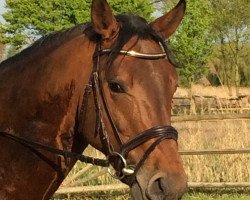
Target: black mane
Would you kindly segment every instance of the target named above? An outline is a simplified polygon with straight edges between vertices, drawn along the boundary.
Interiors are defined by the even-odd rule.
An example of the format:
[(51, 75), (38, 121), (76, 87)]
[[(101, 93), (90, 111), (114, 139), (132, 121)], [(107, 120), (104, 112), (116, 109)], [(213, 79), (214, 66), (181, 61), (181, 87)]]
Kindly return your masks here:
[[(92, 41), (97, 43), (101, 41), (101, 36), (93, 30), (93, 27), (91, 23), (84, 23), (86, 24), (81, 24), (69, 29), (60, 31), (41, 38), (32, 45), (22, 51), (16, 55), (2, 62), (0, 66), (2, 65), (9, 64), (15, 62), (23, 61), (36, 58), (38, 56), (43, 56), (40, 54), (47, 52), (56, 48), (65, 42), (70, 40), (82, 34), (86, 34), (87, 37)], [(124, 14), (122, 15), (117, 15), (116, 18), (121, 24), (121, 26), (118, 37), (117, 41), (111, 47), (112, 51), (109, 57), (109, 64), (111, 64), (118, 55), (120, 51), (127, 42), (134, 36), (138, 36), (138, 40), (141, 39), (151, 39), (157, 42), (161, 43), (171, 61), (172, 60), (171, 52), (164, 40), (148, 23), (145, 19), (139, 16), (134, 15), (130, 14)]]
[(47, 53), (48, 51), (56, 48), (65, 42), (70, 40), (82, 34), (89, 25), (89, 23), (86, 24), (80, 24), (72, 28), (65, 30), (64, 30), (50, 34), (39, 39), (30, 46), (23, 50), (19, 53), (3, 61), (0, 65), (7, 65), (11, 63), (15, 63), (21, 61), (26, 61), (30, 59), (35, 58), (40, 55), (41, 57), (43, 52), (44, 54), (45, 52), (44, 50), (45, 48)]

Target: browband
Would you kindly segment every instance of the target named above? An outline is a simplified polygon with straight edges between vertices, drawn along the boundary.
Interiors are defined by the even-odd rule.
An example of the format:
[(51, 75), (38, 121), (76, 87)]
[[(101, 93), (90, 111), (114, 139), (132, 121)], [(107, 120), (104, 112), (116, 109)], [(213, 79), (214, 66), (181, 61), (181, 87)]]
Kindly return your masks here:
[[(119, 54), (124, 55), (130, 56), (138, 58), (147, 59), (159, 59), (164, 58), (168, 55), (165, 53), (153, 53), (155, 54), (147, 53), (142, 53), (132, 50), (121, 50), (120, 49)], [(110, 49), (102, 49), (101, 51), (100, 49), (98, 53), (101, 54), (111, 53), (114, 50)]]

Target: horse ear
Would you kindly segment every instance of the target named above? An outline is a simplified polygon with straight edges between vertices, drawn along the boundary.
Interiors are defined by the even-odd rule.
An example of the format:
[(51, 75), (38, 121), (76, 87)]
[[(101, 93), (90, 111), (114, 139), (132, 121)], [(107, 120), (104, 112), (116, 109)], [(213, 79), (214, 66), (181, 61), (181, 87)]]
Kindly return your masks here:
[(94, 28), (94, 29), (97, 33), (101, 34), (103, 39), (109, 39), (116, 34), (119, 28), (118, 29), (118, 24), (113, 14), (111, 9), (106, 0), (93, 0), (92, 2), (91, 17)]
[(161, 17), (157, 19), (150, 24), (156, 31), (162, 34), (165, 38), (166, 39), (170, 37), (176, 30), (181, 22), (184, 16), (186, 8), (186, 1), (184, 0), (180, 0), (176, 7), (172, 9), (172, 10)]

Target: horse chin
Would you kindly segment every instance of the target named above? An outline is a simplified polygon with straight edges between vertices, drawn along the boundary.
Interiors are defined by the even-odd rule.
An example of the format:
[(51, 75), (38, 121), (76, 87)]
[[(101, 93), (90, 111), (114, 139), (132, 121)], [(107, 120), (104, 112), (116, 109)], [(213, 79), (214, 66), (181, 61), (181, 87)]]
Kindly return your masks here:
[(143, 200), (147, 199), (144, 192), (143, 191), (140, 186), (139, 183), (135, 183), (131, 188), (131, 195), (133, 200)]
[(181, 196), (180, 198), (175, 197), (177, 196), (171, 195), (167, 195), (167, 196), (160, 194), (154, 193), (148, 194), (151, 192), (147, 191), (149, 190), (143, 191), (137, 182), (136, 184), (134, 184), (131, 188), (131, 196), (133, 200), (181, 200)]

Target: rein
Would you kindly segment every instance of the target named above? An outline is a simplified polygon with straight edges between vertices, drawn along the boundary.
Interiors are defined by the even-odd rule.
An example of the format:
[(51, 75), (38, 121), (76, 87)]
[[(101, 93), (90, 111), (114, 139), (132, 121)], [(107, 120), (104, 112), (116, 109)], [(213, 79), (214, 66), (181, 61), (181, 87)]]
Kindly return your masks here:
[[(114, 166), (115, 171), (115, 175), (111, 173), (110, 168), (109, 171), (112, 176), (124, 182), (129, 185), (132, 185), (136, 180), (136, 175), (139, 170), (149, 155), (153, 152), (157, 145), (161, 143), (163, 140), (170, 139), (177, 141), (178, 137), (178, 132), (171, 126), (159, 126), (153, 127), (140, 133), (134, 138), (125, 143), (124, 144), (120, 137), (120, 133), (117, 128), (112, 117), (105, 95), (101, 75), (100, 57), (104, 55), (108, 55), (113, 51), (110, 49), (101, 49), (99, 44), (97, 44), (96, 50), (93, 56), (93, 71), (88, 85), (85, 89), (83, 102), (81, 107), (81, 111), (84, 112), (87, 99), (91, 89), (93, 93), (96, 111), (96, 133), (99, 133), (107, 155), (107, 159), (100, 159), (91, 157), (65, 150), (58, 149), (48, 145), (33, 141), (0, 130), (0, 136), (10, 139), (26, 147), (30, 148), (43, 150), (55, 154), (64, 156), (65, 158), (73, 158), (81, 161), (87, 163), (100, 166), (107, 167), (111, 164)], [(130, 166), (127, 162), (126, 158), (128, 157), (128, 153), (151, 139), (155, 139), (135, 166)], [(152, 54), (144, 53), (140, 53), (132, 50), (126, 51), (122, 49), (119, 53), (120, 55), (129, 56), (142, 59), (152, 59), (150, 60), (162, 59), (168, 57), (168, 52)], [(108, 117), (109, 123), (112, 127), (113, 133), (120, 147), (119, 152), (115, 152), (110, 142), (103, 119), (103, 110)], [(84, 119), (83, 113), (80, 113), (80, 118)]]
[(58, 149), (48, 145), (37, 142), (32, 141), (16, 135), (11, 134), (6, 132), (0, 131), (0, 136), (11, 139), (11, 140), (16, 142), (26, 147), (37, 149), (44, 150), (51, 153), (63, 156), (66, 158), (73, 158), (85, 163), (87, 163), (104, 167), (108, 167), (109, 165), (108, 160), (100, 159), (87, 156), (77, 153), (72, 152), (65, 150)]

